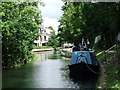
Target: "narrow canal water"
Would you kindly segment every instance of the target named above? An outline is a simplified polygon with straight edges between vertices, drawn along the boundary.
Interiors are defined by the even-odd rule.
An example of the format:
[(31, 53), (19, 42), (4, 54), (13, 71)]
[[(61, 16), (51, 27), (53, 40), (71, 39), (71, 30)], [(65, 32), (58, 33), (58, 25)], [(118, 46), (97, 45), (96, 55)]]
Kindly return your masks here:
[(86, 90), (86, 88), (90, 90), (95, 90), (96, 80), (80, 81), (73, 81), (73, 80), (69, 78), (69, 72), (68, 65), (70, 62), (70, 60), (62, 57), (60, 55), (58, 52), (46, 51), (48, 52), (41, 52), (36, 54), (36, 60), (34, 62), (30, 63), (27, 64), (22, 67), (17, 69), (7, 70), (3, 70), (2, 75), (2, 88), (75, 88), (83, 90), (85, 89)]

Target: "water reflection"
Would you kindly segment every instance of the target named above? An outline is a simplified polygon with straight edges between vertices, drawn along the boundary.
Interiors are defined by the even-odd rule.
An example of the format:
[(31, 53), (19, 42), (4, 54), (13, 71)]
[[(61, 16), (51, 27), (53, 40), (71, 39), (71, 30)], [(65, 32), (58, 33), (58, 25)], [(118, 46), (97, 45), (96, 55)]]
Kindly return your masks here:
[(59, 52), (39, 52), (41, 53), (37, 53), (36, 56), (37, 57), (35, 61), (36, 62), (30, 63), (18, 69), (8, 70), (4, 70), (3, 73), (3, 88), (35, 88), (79, 88), (83, 90), (83, 89), (90, 88), (88, 89), (92, 88), (92, 90), (95, 86), (95, 82), (97, 81), (90, 80), (85, 82), (83, 81), (74, 81), (69, 78), (69, 72), (68, 65), (70, 61), (68, 59), (66, 60), (63, 58), (61, 58)]
[(95, 79), (90, 79), (85, 81), (75, 80), (71, 78), (69, 78), (69, 70), (68, 66), (66, 66), (62, 68), (61, 67), (61, 71), (63, 71), (62, 74), (66, 83), (67, 83), (67, 87), (70, 88), (75, 88), (83, 90), (89, 89), (87, 90), (95, 90), (96, 86), (96, 84), (97, 80)]
[(66, 86), (66, 82), (65, 84), (64, 79), (63, 77), (60, 69), (66, 65), (68, 64), (64, 62), (66, 61), (60, 59), (60, 57), (59, 53), (54, 52), (50, 52), (52, 53), (46, 54), (46, 57), (48, 58), (45, 58), (46, 60), (43, 62), (38, 63), (38, 60), (41, 60), (41, 56), (39, 55), (36, 56), (39, 58), (36, 63), (35, 61), (34, 64), (34, 65), (39, 67), (35, 68), (34, 69), (34, 73), (32, 79), (33, 77), (34, 83), (33, 82), (34, 86), (42, 88), (65, 88)]

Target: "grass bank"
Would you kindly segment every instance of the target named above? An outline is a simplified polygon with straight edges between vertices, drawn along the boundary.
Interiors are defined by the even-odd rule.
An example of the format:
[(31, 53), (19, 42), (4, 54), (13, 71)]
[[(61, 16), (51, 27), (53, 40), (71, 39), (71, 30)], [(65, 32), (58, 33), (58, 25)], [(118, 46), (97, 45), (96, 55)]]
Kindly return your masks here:
[(120, 66), (118, 64), (118, 56), (120, 55), (116, 55), (119, 53), (113, 54), (115, 53), (112, 53), (107, 57), (105, 53), (102, 49), (100, 50), (99, 48), (97, 51), (96, 49), (97, 55), (97, 57), (101, 65), (101, 73), (100, 78), (98, 82), (98, 88), (101, 88), (112, 89), (112, 88), (120, 90), (120, 84), (119, 80), (120, 78), (119, 77), (118, 68), (120, 68)]
[(49, 48), (53, 48), (50, 46), (33, 46), (33, 49), (42, 49)]

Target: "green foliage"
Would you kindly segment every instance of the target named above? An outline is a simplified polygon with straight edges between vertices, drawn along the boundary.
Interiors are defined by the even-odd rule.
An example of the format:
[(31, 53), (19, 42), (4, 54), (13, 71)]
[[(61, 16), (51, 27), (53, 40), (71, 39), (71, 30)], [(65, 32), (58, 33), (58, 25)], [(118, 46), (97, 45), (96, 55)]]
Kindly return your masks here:
[(51, 31), (51, 36), (49, 40), (48, 45), (53, 47), (55, 51), (56, 49), (57, 51), (58, 44), (57, 35), (56, 35), (54, 30)]
[[(99, 47), (105, 48), (103, 47), (107, 48), (111, 47), (114, 43), (115, 45), (116, 40), (116, 36), (119, 30), (118, 27), (120, 26), (118, 25), (120, 21), (120, 16), (119, 18), (120, 12), (119, 14), (120, 6), (119, 8), (120, 3), (113, 3), (109, 2), (107, 3), (98, 3), (94, 4), (92, 3), (88, 3), (84, 5), (83, 14), (86, 20), (86, 22), (85, 22), (87, 27), (84, 29), (82, 33), (84, 34), (82, 35), (86, 35), (93, 40), (91, 41), (93, 41), (95, 36), (100, 35), (102, 36), (102, 38), (99, 44), (98, 43)], [(92, 34), (92, 38), (91, 36)], [(89, 31), (91, 32), (88, 32)]]
[(52, 26), (47, 27), (48, 29), (53, 30), (54, 30)]
[(51, 46), (35, 46), (32, 48), (36, 49), (40, 49), (51, 48)]
[(89, 38), (91, 44), (94, 44), (94, 40), (97, 35), (101, 35), (102, 37), (101, 42), (97, 45), (102, 48), (108, 48), (112, 46), (112, 45), (116, 43), (116, 36), (119, 31), (120, 23), (120, 2), (110, 2), (104, 3), (100, 2), (96, 3), (92, 3), (88, 2), (84, 3), (80, 2), (81, 3), (71, 2), (67, 2), (69, 3), (65, 3), (63, 7), (62, 6), (63, 14), (59, 21), (60, 22), (60, 26), (59, 26), (61, 30), (58, 31), (60, 31), (59, 36), (63, 42), (64, 41), (73, 42), (75, 40), (81, 41), (82, 36), (84, 39)]
[[(110, 54), (109, 52), (105, 54), (106, 53), (102, 50), (104, 49), (96, 48), (95, 49), (95, 50), (97, 54), (96, 55), (98, 59), (101, 64), (102, 67), (102, 65), (106, 68), (101, 68), (104, 69), (105, 72), (104, 72), (106, 76), (101, 76), (104, 77), (105, 77), (105, 84), (106, 82), (105, 86), (106, 88), (113, 89), (113, 88), (120, 89), (119, 74), (119, 69), (118, 71), (119, 65), (118, 66), (119, 60), (119, 56), (118, 58), (119, 54), (119, 50), (118, 52), (119, 47), (118, 46), (116, 50), (116, 47), (115, 47), (111, 50), (116, 52), (116, 53), (112, 53)], [(117, 49), (117, 52), (116, 51)], [(107, 60), (108, 59), (110, 60)], [(99, 83), (100, 85), (100, 82)]]
[(80, 38), (81, 36), (81, 27), (80, 27), (83, 23), (81, 10), (82, 6), (83, 3), (79, 3), (77, 4), (76, 2), (77, 6), (74, 5), (74, 3), (67, 3), (69, 4), (65, 4), (62, 9), (64, 13), (62, 17), (61, 17), (59, 21), (60, 22), (61, 34), (60, 32), (61, 36), (61, 39), (62, 37), (64, 41), (73, 42), (75, 40)]
[(42, 20), (40, 15), (40, 11), (38, 11), (36, 6), (37, 4), (36, 2), (30, 3), (23, 2), (19, 3), (11, 2), (4, 2), (0, 3), (2, 7), (2, 13), (1, 11), (2, 17), (2, 37), (3, 35), (2, 42), (2, 47), (3, 53), (2, 51), (3, 68), (7, 68), (12, 67), (16, 64), (25, 63), (32, 57), (31, 50), (32, 50), (32, 46), (34, 42), (33, 42), (37, 36), (38, 29), (38, 25), (41, 24)]

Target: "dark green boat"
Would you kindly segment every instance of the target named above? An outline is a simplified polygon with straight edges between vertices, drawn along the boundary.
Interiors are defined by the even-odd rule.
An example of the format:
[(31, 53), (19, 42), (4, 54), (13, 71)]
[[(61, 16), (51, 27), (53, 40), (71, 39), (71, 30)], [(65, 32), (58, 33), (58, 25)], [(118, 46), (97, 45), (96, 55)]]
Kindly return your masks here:
[(71, 65), (69, 65), (70, 74), (70, 78), (77, 79), (89, 79), (98, 77), (99, 73), (99, 64), (96, 58), (96, 56), (94, 52), (95, 51), (76, 51), (72, 53), (71, 61)]

